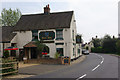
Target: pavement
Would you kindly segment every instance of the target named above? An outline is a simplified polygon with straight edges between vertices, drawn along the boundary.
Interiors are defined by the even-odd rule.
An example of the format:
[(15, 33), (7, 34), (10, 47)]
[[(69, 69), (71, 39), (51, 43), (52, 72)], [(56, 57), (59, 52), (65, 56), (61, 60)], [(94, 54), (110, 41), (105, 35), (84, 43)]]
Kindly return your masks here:
[(69, 67), (76, 64), (81, 62), (85, 60), (86, 56), (84, 55), (82, 56), (76, 60), (72, 61), (70, 65), (52, 65), (48, 64), (50, 65), (40, 64), (33, 64), (35, 63), (31, 64), (25, 64), (22, 62), (19, 63), (19, 74), (18, 75), (14, 75), (5, 77), (6, 78), (24, 78), (33, 76), (45, 74), (57, 71), (58, 70)]
[(33, 64), (35, 63), (31, 64), (24, 64), (23, 60), (22, 62), (19, 62), (19, 68), (23, 68), (33, 66), (38, 65), (40, 64)]
[(82, 56), (78, 59), (73, 61), (73, 63), (72, 61), (70, 65), (55, 65), (45, 64), (41, 64), (27, 67), (19, 68), (19, 74), (25, 74), (34, 75), (38, 75), (52, 72), (63, 68), (66, 68), (77, 63), (81, 62), (86, 58), (84, 54), (83, 56)]

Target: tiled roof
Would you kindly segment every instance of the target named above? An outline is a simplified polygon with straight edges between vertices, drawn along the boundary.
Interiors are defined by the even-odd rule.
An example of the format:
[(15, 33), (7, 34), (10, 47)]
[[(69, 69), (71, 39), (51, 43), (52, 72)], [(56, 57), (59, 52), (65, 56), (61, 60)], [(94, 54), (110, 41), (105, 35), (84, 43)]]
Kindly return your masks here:
[(26, 48), (31, 47), (37, 47), (35, 44), (35, 42), (30, 42), (23, 47), (28, 47)]
[(13, 33), (13, 27), (11, 26), (4, 26), (0, 27), (0, 39), (1, 37), (0, 42), (9, 42), (15, 37), (16, 33)]
[(70, 28), (71, 18), (72, 20), (73, 11), (70, 11), (66, 12), (61, 12), (46, 14), (36, 14), (26, 15), (22, 15), (20, 19), (14, 28), (15, 31), (20, 31), (21, 30), (25, 31), (30, 30), (37, 30), (35, 29), (40, 30), (51, 29), (66, 28)]

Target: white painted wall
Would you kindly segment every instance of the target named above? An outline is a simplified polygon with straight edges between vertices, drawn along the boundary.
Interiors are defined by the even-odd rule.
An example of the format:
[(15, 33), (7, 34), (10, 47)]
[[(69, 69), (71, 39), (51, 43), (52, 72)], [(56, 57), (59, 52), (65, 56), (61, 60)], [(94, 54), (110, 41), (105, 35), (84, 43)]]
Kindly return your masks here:
[(56, 52), (56, 47), (54, 43), (46, 43), (46, 44), (49, 48), (49, 53), (50, 57), (54, 58), (54, 56)]
[[(64, 56), (68, 56), (71, 57), (70, 53), (71, 55), (70, 50), (70, 45), (69, 47), (70, 42), (70, 38), (71, 40), (70, 35), (70, 29), (68, 28), (64, 29), (63, 30), (63, 39), (65, 40), (56, 40), (56, 30), (55, 29), (43, 30), (39, 30), (39, 33), (38, 34), (42, 31), (54, 31), (55, 33), (55, 39), (53, 40), (52, 41), (56, 42), (54, 43), (44, 43), (50, 48), (50, 52), (49, 55), (50, 53), (50, 57), (54, 58), (54, 56), (56, 52), (56, 48), (63, 48), (64, 52), (64, 54), (63, 52)], [(64, 43), (64, 45), (56, 45), (55, 43)], [(47, 41), (51, 41), (52, 40), (45, 40)], [(39, 36), (40, 35), (38, 35), (38, 36)], [(40, 39), (39, 38), (39, 40), (40, 40)]]
[[(76, 48), (77, 50), (76, 45), (73, 45), (73, 43), (76, 43), (76, 37), (77, 33), (76, 26), (75, 18), (74, 14), (73, 14), (70, 26), (70, 37), (71, 37), (70, 41), (70, 45), (71, 55), (71, 59), (75, 58), (76, 56), (77, 58), (77, 53)], [(74, 29), (74, 42), (73, 40), (73, 36), (72, 32)], [(74, 47), (74, 51), (75, 55), (73, 57), (73, 49)]]
[(17, 36), (15, 36), (11, 41), (11, 43), (17, 43)]
[[(16, 38), (17, 40), (16, 35), (11, 41), (10, 43), (5, 43), (0, 43), (0, 57), (4, 56), (3, 55), (3, 44), (4, 44), (4, 49), (9, 48), (7, 47), (11, 47), (11, 43), (17, 43)], [(17, 53), (18, 55), (18, 50)], [(10, 51), (9, 50), (9, 52), (10, 52)]]
[[(60, 41), (56, 40), (55, 40), (56, 39), (56, 35), (55, 35), (55, 39), (53, 40), (54, 41), (56, 42), (54, 43), (46, 43), (46, 44), (50, 49), (50, 54), (49, 52), (50, 56), (50, 57), (54, 57), (54, 55), (56, 52), (56, 48), (63, 48), (64, 50), (64, 56), (68, 56), (72, 58), (70, 59), (76, 58), (74, 57), (78, 57), (77, 48), (79, 48), (75, 45), (72, 44), (75, 43), (76, 43), (76, 36), (77, 32), (76, 27), (75, 17), (74, 14), (73, 14), (70, 26), (70, 28), (64, 28), (63, 31), (63, 36), (64, 40), (58, 40)], [(21, 32), (16, 32), (17, 34), (15, 38), (12, 42), (17, 42), (17, 47), (19, 48), (23, 48), (23, 46), (30, 42), (31, 42), (32, 38), (32, 32), (30, 31), (23, 31)], [(56, 34), (56, 31), (55, 29), (50, 29), (46, 30), (40, 30), (38, 31), (38, 35), (39, 37), (39, 33), (42, 31), (54, 31), (55, 33)], [(76, 56), (73, 56), (73, 48), (75, 48), (75, 52)], [(74, 30), (74, 40), (73, 42), (72, 30)], [(60, 43), (64, 43), (64, 45), (57, 45), (55, 43)]]
[(82, 44), (80, 44), (80, 55), (82, 55)]
[[(1, 47), (2, 45), (1, 49), (2, 51), (1, 56), (3, 56), (3, 46), (4, 44), (4, 49), (5, 49), (11, 46), (11, 43), (1, 43)], [(10, 51), (8, 52), (10, 53)], [(9, 55), (10, 55), (11, 54), (9, 54)]]
[(17, 33), (16, 39), (17, 43), (17, 47), (19, 48), (23, 48), (23, 46), (32, 41), (32, 32), (30, 31), (23, 31), (19, 32), (15, 32)]
[(71, 32), (70, 28), (67, 28), (63, 30), (64, 37), (63, 35), (64, 39), (64, 49), (65, 53), (64, 51), (65, 54), (63, 55), (71, 57), (71, 46), (70, 48), (71, 44), (70, 46), (71, 42), (71, 39), (73, 38), (70, 37), (71, 35), (70, 31)]
[(4, 48), (10, 47), (11, 45), (11, 43), (4, 43)]

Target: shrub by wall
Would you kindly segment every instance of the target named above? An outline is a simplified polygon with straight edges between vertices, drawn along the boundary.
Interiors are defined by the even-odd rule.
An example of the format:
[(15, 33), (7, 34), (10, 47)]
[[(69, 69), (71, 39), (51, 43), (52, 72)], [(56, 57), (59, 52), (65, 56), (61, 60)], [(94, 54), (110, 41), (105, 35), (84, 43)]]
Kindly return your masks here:
[(92, 47), (91, 52), (98, 53), (103, 53), (103, 48), (101, 47), (96, 47), (98, 48), (93, 48)]
[(9, 51), (7, 50), (8, 51), (4, 51), (3, 56), (4, 58), (8, 58), (10, 55), (9, 56)]

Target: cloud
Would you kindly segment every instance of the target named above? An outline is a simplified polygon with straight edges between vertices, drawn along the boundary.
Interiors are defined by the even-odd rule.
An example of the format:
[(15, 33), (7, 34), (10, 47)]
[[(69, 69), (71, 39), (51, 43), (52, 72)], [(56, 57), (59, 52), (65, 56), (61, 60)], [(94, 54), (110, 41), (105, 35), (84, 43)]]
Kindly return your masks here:
[(1, 2), (69, 2), (71, 0), (1, 0)]
[[(84, 35), (83, 36), (84, 40), (88, 42), (91, 38), (97, 35), (100, 37), (104, 36), (105, 34), (116, 35), (117, 35), (118, 31), (118, 1), (120, 0), (2, 0), (2, 2), (21, 2), (25, 4), (23, 6), (19, 5), (18, 8), (21, 8), (24, 13), (36, 13), (37, 11), (42, 12), (43, 5), (46, 5), (46, 3), (50, 3), (51, 7), (51, 11), (57, 12), (60, 11), (70, 10), (74, 10), (75, 14), (76, 21), (77, 27), (77, 32)], [(23, 2), (33, 2), (31, 3), (35, 4), (30, 7), (31, 5), (26, 4)], [(36, 4), (37, 1), (39, 3), (37, 4)], [(17, 3), (16, 5), (13, 6), (17, 6)]]
[(72, 0), (69, 3), (69, 7), (70, 9), (75, 11), (75, 14), (77, 22), (77, 29), (78, 33), (83, 34), (83, 37), (85, 41), (88, 41), (93, 37), (97, 35), (100, 37), (104, 36), (106, 34), (114, 35), (117, 36), (118, 32), (117, 33), (118, 29), (118, 2), (120, 0), (74, 0), (76, 1)]

